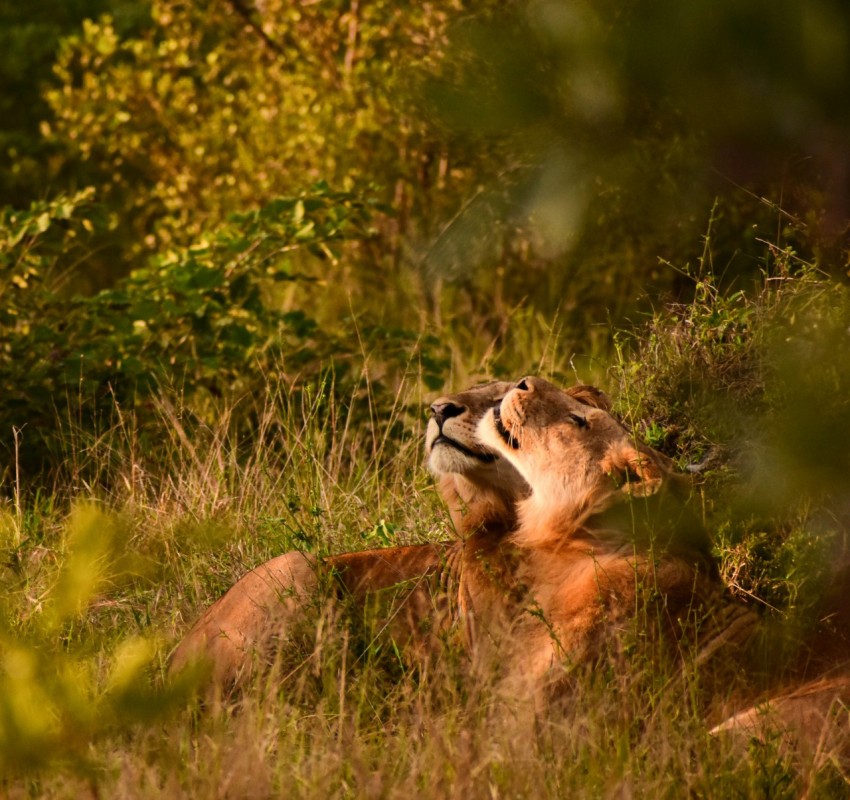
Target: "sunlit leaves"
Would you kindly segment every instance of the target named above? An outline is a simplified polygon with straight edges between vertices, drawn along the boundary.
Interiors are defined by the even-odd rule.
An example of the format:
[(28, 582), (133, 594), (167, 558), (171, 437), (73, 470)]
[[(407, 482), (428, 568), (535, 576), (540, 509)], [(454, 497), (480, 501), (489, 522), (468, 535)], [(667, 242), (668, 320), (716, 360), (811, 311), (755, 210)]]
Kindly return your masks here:
[[(352, 361), (374, 347), (396, 368), (407, 369), (421, 347), (418, 333), (363, 322), (360, 327), (342, 319), (331, 327), (319, 324), (309, 310), (293, 306), (286, 293), (287, 285), (327, 286), (322, 276), (335, 266), (342, 247), (371, 240), (379, 205), (352, 193), (332, 191), (325, 182), (298, 196), (279, 198), (258, 209), (237, 214), (205, 231), (194, 244), (165, 250), (112, 286), (88, 297), (64, 297), (46, 277), (67, 268), (68, 237), (78, 236), (81, 220), (101, 220), (89, 212), (90, 192), (36, 206), (29, 212), (7, 212), (0, 219), (0, 238), (7, 242), (0, 265), (0, 288), (5, 282), (12, 301), (0, 315), (0, 375), (8, 389), (0, 401), (0, 437), (12, 451), (8, 431), (24, 429), (23, 461), (30, 466), (43, 466), (57, 426), (57, 402), (68, 408), (77, 426), (92, 431), (102, 417), (118, 407), (146, 414), (151, 398), (162, 386), (178, 384), (185, 400), (198, 409), (209, 395), (235, 397), (260, 392), (263, 379), (285, 367), (299, 384), (317, 379), (331, 368), (345, 395), (360, 376)], [(440, 353), (431, 353), (419, 363), (429, 385), (441, 382), (444, 364)]]
[(49, 613), (47, 618), (51, 627), (59, 626), (68, 619), (80, 615), (112, 569), (117, 536), (115, 521), (90, 505), (76, 508), (68, 524), (66, 534), (66, 546), (68, 554), (65, 566), (52, 593)]
[[(438, 54), (447, 19), (465, 6), (457, 0), (401, 8), (391, 2), (345, 5), (274, 1), (256, 5), (233, 2), (191, 4), (161, 0), (153, 3), (152, 26), (133, 38), (120, 38), (111, 18), (87, 22), (81, 34), (65, 41), (55, 68), (59, 85), (46, 93), (55, 117), (49, 131), (51, 141), (85, 163), (110, 203), (122, 209), (135, 241), (124, 247), (134, 252), (161, 243), (186, 244), (198, 235), (206, 218), (220, 223), (232, 210), (262, 204), (313, 183), (319, 175), (346, 189), (376, 183), (386, 202), (406, 184), (414, 195), (429, 189), (419, 163), (438, 145), (417, 114), (410, 76)], [(303, 238), (311, 237), (307, 218)]]

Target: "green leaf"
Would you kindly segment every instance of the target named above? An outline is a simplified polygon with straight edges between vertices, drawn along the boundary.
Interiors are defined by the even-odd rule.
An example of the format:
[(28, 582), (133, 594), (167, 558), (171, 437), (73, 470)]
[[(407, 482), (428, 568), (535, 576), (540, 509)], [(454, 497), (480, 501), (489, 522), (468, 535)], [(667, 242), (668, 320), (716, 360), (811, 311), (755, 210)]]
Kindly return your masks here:
[(191, 272), (191, 276), (187, 282), (189, 287), (197, 289), (209, 289), (220, 286), (225, 282), (223, 271), (218, 268), (199, 267)]
[(42, 233), (46, 232), (49, 228), (51, 224), (51, 217), (47, 212), (43, 212), (37, 217), (36, 222), (36, 228), (37, 232)]

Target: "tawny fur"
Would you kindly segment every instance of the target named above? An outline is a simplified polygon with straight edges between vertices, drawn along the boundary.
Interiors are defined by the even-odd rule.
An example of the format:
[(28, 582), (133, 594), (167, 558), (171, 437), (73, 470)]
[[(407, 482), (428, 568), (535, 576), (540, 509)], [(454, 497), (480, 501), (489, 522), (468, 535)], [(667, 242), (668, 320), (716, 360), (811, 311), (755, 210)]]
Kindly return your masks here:
[[(273, 559), (248, 573), (204, 613), (171, 656), (170, 669), (172, 675), (199, 658), (211, 662), (213, 682), (221, 686), (237, 683), (249, 675), (256, 663), (267, 660), (271, 648), (276, 647), (323, 584), (357, 601), (378, 591), (404, 584), (392, 613), (392, 636), (408, 640), (424, 628), (433, 631), (443, 625), (460, 623), (465, 641), (471, 648), (482, 627), (477, 621), (494, 619), (510, 605), (504, 599), (514, 591), (514, 549), (504, 541), (516, 524), (516, 504), (529, 490), (515, 469), (482, 446), (476, 436), (477, 425), (483, 415), (513, 384), (495, 382), (435, 400), (426, 436), (426, 456), (460, 539), (453, 542), (356, 552), (332, 556), (319, 562), (307, 554), (289, 553)], [(580, 385), (567, 389), (584, 407), (610, 408), (609, 399), (595, 387)], [(451, 415), (442, 416), (435, 410), (451, 406)]]
[(850, 781), (850, 675), (843, 675), (816, 679), (783, 691), (775, 690), (760, 701), (736, 713), (712, 729), (712, 735), (733, 737), (743, 746), (750, 746), (753, 741), (776, 746), (785, 754), (805, 758), (815, 771), (830, 762), (841, 770), (845, 781)]
[(517, 469), (531, 488), (531, 494), (519, 503), (519, 526), (509, 539), (518, 549), (518, 580), (528, 587), (527, 603), (534, 621), (524, 620), (507, 669), (512, 686), (521, 683), (538, 699), (556, 691), (568, 667), (612, 656), (612, 644), (622, 629), (640, 619), (642, 597), (655, 597), (652, 631), (669, 640), (671, 651), (693, 651), (706, 644), (693, 622), (711, 618), (718, 605), (735, 603), (726, 595), (710, 553), (708, 540), (696, 521), (684, 516), (659, 512), (668, 491), (675, 492), (675, 481), (668, 459), (640, 444), (606, 410), (583, 407), (568, 394), (540, 378), (528, 378), (521, 381), (479, 425), (479, 439)]

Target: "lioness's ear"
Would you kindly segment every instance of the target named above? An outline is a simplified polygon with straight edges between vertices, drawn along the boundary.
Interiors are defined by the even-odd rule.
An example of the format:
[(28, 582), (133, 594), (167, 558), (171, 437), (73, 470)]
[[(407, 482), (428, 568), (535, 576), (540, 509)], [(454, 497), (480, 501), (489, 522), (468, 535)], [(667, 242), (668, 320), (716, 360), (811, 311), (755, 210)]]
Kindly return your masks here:
[(612, 477), (622, 492), (634, 497), (647, 497), (653, 495), (661, 488), (666, 472), (660, 462), (649, 451), (642, 452), (630, 445), (623, 444), (611, 446), (602, 462), (603, 470)]
[(612, 404), (610, 398), (603, 392), (599, 389), (593, 386), (584, 384), (579, 384), (565, 389), (566, 393), (578, 401), (586, 405), (606, 411), (610, 412)]

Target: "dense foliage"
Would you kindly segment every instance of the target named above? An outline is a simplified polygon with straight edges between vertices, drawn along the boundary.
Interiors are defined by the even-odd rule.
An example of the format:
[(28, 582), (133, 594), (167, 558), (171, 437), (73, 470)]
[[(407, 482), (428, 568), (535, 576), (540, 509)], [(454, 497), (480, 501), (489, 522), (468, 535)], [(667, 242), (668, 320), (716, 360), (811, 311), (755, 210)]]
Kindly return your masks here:
[[(437, 341), (378, 326), (354, 309), (331, 330), (286, 297), (287, 283), (328, 284), (345, 248), (372, 237), (373, 203), (317, 185), (306, 195), (274, 200), (257, 211), (231, 216), (192, 245), (163, 252), (113, 285), (90, 296), (63, 296), (61, 267), (75, 249), (83, 249), (103, 217), (102, 208), (91, 204), (91, 192), (35, 204), (26, 212), (8, 212), (2, 222), (4, 282), (0, 290), (7, 301), (0, 320), (7, 334), (0, 350), (0, 375), (8, 389), (0, 402), (0, 422), (9, 459), (28, 472), (65, 460), (63, 419), (89, 432), (108, 425), (119, 407), (145, 421), (152, 396), (163, 389), (177, 393), (201, 420), (208, 416), (205, 397), (262, 397), (267, 381), (279, 382), (294, 392), (306, 384), (332, 383), (337, 394), (355, 394), (367, 352), (389, 376), (385, 385), (376, 378), (369, 387), (373, 395), (396, 392), (398, 379), (415, 359), (419, 378), (432, 388), (440, 385), (445, 364)], [(308, 256), (318, 263), (310, 273), (299, 271)], [(248, 402), (245, 412), (257, 414), (257, 406)]]

